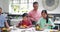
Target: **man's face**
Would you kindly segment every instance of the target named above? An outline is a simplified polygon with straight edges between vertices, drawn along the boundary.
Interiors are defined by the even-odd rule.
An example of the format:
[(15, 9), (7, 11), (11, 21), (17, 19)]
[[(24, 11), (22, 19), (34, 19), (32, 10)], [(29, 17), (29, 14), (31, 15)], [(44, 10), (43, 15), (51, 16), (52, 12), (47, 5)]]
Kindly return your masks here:
[(33, 7), (34, 9), (38, 9), (38, 4), (34, 4)]
[(0, 9), (0, 15), (2, 13), (2, 9)]

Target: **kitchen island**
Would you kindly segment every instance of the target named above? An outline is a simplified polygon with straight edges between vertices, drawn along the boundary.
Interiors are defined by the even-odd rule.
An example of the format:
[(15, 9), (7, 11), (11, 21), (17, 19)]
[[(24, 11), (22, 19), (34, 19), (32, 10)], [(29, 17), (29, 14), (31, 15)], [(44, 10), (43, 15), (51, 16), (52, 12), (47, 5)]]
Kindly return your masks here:
[(41, 31), (36, 31), (35, 28), (36, 27), (27, 28), (23, 29), (15, 27), (12, 26), (11, 28), (10, 26), (11, 30), (10, 32), (51, 32), (51, 31), (58, 32), (58, 30), (50, 29), (45, 29)]

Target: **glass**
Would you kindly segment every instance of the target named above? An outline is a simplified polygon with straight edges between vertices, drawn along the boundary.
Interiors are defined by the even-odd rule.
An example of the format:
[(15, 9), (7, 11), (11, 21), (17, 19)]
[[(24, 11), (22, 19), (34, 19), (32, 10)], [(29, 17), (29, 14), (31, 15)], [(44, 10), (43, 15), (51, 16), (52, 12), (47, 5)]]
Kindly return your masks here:
[(13, 30), (17, 30), (16, 25), (14, 25), (13, 28)]

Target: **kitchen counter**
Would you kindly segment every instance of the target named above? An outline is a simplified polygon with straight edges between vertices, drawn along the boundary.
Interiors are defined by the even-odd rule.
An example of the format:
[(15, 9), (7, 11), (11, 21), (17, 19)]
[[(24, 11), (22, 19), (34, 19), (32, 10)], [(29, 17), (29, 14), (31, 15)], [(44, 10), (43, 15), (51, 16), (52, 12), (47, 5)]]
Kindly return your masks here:
[(58, 30), (60, 30), (60, 21), (54, 21), (54, 24), (58, 26)]
[(10, 32), (50, 32), (50, 30), (53, 31), (59, 31), (57, 30), (51, 29), (53, 30), (49, 29), (46, 29), (42, 31), (36, 31), (34, 27), (24, 29), (16, 28), (16, 26), (13, 30), (13, 26), (9, 28), (12, 28)]
[(54, 21), (55, 24), (60, 24), (60, 21)]

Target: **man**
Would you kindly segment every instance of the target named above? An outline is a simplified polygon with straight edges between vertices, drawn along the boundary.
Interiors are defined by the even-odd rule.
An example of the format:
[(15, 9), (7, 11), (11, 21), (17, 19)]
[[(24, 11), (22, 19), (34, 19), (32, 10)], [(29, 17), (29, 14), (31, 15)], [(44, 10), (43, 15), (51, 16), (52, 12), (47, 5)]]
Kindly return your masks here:
[(33, 26), (34, 25), (36, 24), (36, 20), (37, 22), (38, 20), (41, 16), (40, 10), (39, 12), (38, 9), (38, 2), (34, 2), (33, 4), (33, 8), (35, 8), (30, 12), (29, 13), (29, 17), (31, 18)]
[(1, 29), (5, 27), (5, 24), (8, 29), (9, 27), (9, 26), (6, 20), (6, 19), (2, 14), (2, 8), (0, 8), (0, 32), (1, 32)]

